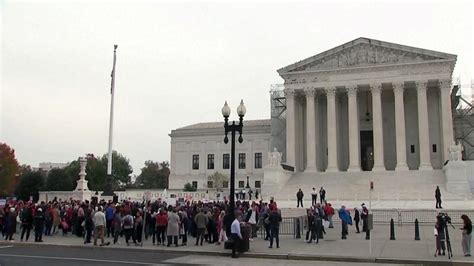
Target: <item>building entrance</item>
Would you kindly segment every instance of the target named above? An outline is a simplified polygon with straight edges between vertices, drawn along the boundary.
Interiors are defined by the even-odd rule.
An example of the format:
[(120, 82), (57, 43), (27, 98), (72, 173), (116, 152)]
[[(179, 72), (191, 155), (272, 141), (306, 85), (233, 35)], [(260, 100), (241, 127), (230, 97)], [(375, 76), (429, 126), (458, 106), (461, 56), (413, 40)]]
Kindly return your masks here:
[(361, 167), (363, 171), (370, 171), (373, 167), (374, 162), (373, 155), (373, 132), (374, 131), (371, 130), (367, 131), (360, 131), (360, 140), (361, 162)]

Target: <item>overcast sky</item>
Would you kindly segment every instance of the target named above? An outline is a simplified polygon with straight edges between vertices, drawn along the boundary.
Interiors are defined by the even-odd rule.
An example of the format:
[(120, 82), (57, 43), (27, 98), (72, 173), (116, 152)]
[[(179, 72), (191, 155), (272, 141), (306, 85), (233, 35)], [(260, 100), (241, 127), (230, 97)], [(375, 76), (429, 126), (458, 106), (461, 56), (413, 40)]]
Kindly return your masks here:
[(175, 1), (166, 2), (150, 1), (1, 1), (2, 23), (2, 79), (0, 95), (0, 141), (12, 146), (20, 163), (35, 166), (40, 162), (66, 162), (88, 153), (101, 155), (107, 152), (110, 93), (110, 76), (114, 43), (119, 44), (116, 77), (114, 148), (129, 158), (137, 175), (145, 160), (161, 161), (170, 159), (170, 130), (195, 123), (222, 121), (221, 108), (225, 100), (229, 101), (235, 119), (235, 110), (241, 98), (248, 108), (246, 119), (266, 119), (270, 117), (269, 89), (271, 84), (281, 83), (282, 79), (276, 74), (277, 69), (360, 37), (365, 37), (459, 55), (454, 76), (460, 76), (467, 85), (473, 77), (473, 5), (468, 1), (349, 1), (305, 2), (237, 1), (233, 2)]

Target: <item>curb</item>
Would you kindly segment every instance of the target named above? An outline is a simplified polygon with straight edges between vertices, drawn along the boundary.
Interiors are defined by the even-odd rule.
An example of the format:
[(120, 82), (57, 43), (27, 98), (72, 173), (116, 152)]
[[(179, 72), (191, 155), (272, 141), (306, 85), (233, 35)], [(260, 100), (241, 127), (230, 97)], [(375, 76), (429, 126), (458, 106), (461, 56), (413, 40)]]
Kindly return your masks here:
[[(439, 266), (473, 266), (473, 261), (459, 261), (457, 260), (443, 261), (432, 259), (422, 259), (370, 257), (341, 256), (327, 255), (314, 255), (306, 254), (284, 253), (276, 254), (256, 252), (245, 252), (239, 257), (246, 258), (271, 259), (286, 260), (315, 261), (349, 262), (362, 263), (374, 263), (397, 264), (427, 265), (428, 266), (434, 265)], [(186, 250), (180, 250), (172, 249), (172, 250), (135, 247), (129, 246), (131, 247), (108, 247), (109, 250), (115, 250), (131, 252), (143, 252), (164, 253), (180, 255), (190, 255), (217, 256), (226, 257), (230, 256), (230, 251), (208, 251)], [(97, 250), (103, 247), (88, 245), (60, 244), (54, 243), (46, 243), (22, 242), (16, 243), (0, 241), (1, 244), (7, 244), (16, 247), (26, 246), (30, 247), (41, 246), (75, 248), (92, 249)], [(102, 248), (107, 249), (107, 247)]]

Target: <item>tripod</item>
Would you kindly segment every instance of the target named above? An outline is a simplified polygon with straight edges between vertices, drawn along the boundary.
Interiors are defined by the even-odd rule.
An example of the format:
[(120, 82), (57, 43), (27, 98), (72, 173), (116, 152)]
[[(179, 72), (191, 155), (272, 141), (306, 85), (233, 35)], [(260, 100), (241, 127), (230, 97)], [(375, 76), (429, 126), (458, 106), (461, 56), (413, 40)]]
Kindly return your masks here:
[[(436, 236), (437, 238), (444, 234), (444, 239), (439, 238), (439, 247), (437, 243), (437, 248), (434, 255), (436, 258), (437, 254), (441, 256), (440, 249), (443, 249), (443, 255), (445, 254), (444, 251), (444, 241), (446, 241), (446, 247), (448, 254), (448, 259), (450, 259), (453, 257), (452, 252), (448, 227), (446, 222), (442, 222), (440, 225), (440, 229), (438, 232), (439, 235)], [(454, 228), (455, 228), (451, 223), (449, 224)]]
[[(448, 228), (447, 224), (445, 224), (445, 233), (447, 246), (448, 258), (449, 259), (453, 258), (452, 251), (450, 240)], [(450, 222), (450, 226), (451, 225), (454, 230), (455, 228)]]

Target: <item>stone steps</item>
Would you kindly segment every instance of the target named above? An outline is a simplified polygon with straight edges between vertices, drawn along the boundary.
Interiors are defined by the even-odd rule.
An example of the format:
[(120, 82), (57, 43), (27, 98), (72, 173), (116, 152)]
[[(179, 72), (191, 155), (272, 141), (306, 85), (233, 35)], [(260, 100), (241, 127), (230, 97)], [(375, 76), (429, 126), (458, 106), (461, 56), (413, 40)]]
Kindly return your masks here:
[(442, 170), (427, 170), (425, 171), (393, 171), (371, 172), (356, 172), (312, 173), (294, 173), (282, 190), (274, 195), (276, 199), (291, 200), (296, 199), (296, 193), (300, 187), (305, 194), (305, 198), (309, 198), (313, 186), (318, 190), (322, 186), (325, 188), (327, 197), (333, 200), (342, 200), (365, 201), (369, 199), (369, 185), (370, 181), (374, 181), (374, 190), (372, 194), (372, 198), (378, 200), (433, 200), (436, 186), (440, 186), (443, 198), (447, 200), (451, 199), (456, 200), (471, 199), (473, 194), (463, 195), (446, 192), (446, 183), (444, 174)]

